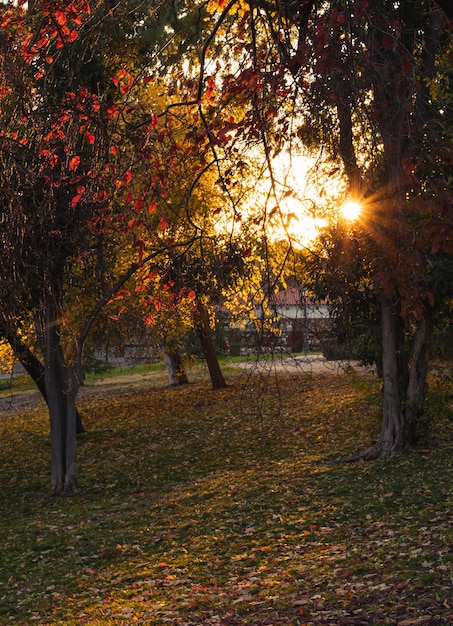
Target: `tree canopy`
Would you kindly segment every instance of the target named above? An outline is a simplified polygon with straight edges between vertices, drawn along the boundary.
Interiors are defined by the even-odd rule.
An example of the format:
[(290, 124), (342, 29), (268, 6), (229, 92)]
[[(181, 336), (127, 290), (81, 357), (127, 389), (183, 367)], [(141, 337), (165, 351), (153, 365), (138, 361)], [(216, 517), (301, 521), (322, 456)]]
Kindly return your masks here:
[[(162, 304), (193, 312), (192, 322), (206, 340), (213, 305), (240, 293), (245, 276), (259, 277), (259, 291), (276, 288), (293, 245), (270, 251), (270, 231), (276, 213), (283, 213), (274, 160), (284, 150), (320, 154), (324, 177), (338, 172), (350, 196), (362, 204), (361, 221), (338, 237), (322, 238), (309, 263), (315, 290), (335, 301), (336, 310), (355, 315), (362, 302), (379, 327), (384, 390), (382, 432), (378, 443), (360, 457), (387, 457), (411, 444), (426, 385), (428, 350), (436, 313), (451, 296), (449, 280), (453, 250), (451, 75), (451, 12), (446, 4), (422, 0), (394, 2), (284, 0), (218, 0), (182, 2), (92, 2), (76, 0), (72, 2), (7, 2), (0, 7), (1, 40), (0, 159), (2, 265), (11, 269), (0, 287), (0, 325), (3, 336), (18, 346), (23, 327), (34, 324), (42, 358), (52, 431), (52, 487), (55, 493), (76, 489), (75, 408), (85, 341), (103, 308), (121, 303), (114, 315), (119, 316), (131, 292), (142, 294), (143, 319), (150, 320)], [(269, 179), (269, 191), (263, 200), (253, 190), (264, 176)], [(212, 371), (220, 387), (222, 374)]]

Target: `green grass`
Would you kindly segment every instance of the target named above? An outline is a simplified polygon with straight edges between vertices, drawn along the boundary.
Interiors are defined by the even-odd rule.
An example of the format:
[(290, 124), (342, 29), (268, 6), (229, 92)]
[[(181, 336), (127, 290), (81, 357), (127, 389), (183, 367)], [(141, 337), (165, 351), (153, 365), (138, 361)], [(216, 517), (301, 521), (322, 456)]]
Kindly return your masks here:
[(87, 432), (79, 440), (79, 493), (69, 498), (47, 498), (50, 445), (46, 413), (39, 410), (20, 416), (7, 416), (0, 420), (2, 459), (0, 467), (0, 624), (143, 624), (292, 625), (427, 624), (433, 626), (452, 623), (452, 424), (438, 416), (432, 444), (423, 451), (372, 464), (340, 465), (330, 461), (370, 445), (379, 429), (379, 392), (372, 378), (359, 379), (355, 376), (294, 376), (231, 379), (228, 389), (212, 392), (204, 380), (179, 389), (142, 390), (90, 401), (81, 406)]
[(34, 384), (28, 375), (15, 375), (0, 380), (0, 395), (10, 393), (11, 390), (18, 391), (24, 391), (30, 389), (35, 388)]
[(100, 372), (88, 372), (85, 377), (86, 382), (88, 383), (92, 381), (101, 380), (108, 378), (112, 378), (129, 373), (140, 374), (145, 374), (153, 372), (165, 370), (165, 363), (151, 363), (149, 364), (137, 365), (118, 367), (109, 367)]

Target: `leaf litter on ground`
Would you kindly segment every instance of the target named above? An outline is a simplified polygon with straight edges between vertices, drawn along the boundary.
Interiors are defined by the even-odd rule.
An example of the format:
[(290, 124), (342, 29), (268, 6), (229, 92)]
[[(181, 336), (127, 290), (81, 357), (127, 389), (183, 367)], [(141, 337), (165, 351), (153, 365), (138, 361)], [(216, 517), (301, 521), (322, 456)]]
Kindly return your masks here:
[(3, 459), (0, 468), (0, 495), (2, 500), (0, 570), (0, 624), (111, 624), (328, 625), (394, 624), (401, 626), (453, 624), (452, 535), (452, 425), (438, 415), (437, 432), (443, 434), (424, 450), (383, 462), (337, 465), (331, 460), (368, 446), (379, 432), (379, 386), (370, 374), (307, 376), (296, 372), (276, 376), (233, 377), (225, 390), (211, 391), (203, 381), (177, 389), (145, 390), (88, 399), (81, 407), (87, 431), (79, 440), (80, 492), (71, 498), (46, 499), (50, 449), (47, 416), (42, 409), (0, 420)]

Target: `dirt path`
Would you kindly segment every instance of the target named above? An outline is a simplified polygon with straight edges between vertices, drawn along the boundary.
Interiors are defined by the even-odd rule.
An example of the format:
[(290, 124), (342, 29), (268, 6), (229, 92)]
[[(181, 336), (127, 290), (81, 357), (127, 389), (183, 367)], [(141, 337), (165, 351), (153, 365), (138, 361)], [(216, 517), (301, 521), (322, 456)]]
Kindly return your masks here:
[[(239, 370), (243, 370), (249, 374), (263, 372), (293, 373), (298, 372), (306, 374), (343, 374), (348, 364), (363, 370), (357, 363), (347, 363), (343, 361), (328, 361), (318, 355), (309, 355), (284, 358), (277, 357), (257, 360), (252, 358), (239, 363), (229, 364)], [(82, 387), (79, 393), (78, 400), (81, 404), (84, 400), (137, 392), (166, 386), (168, 378), (165, 372), (155, 372), (151, 373), (128, 373), (90, 383)], [(0, 397), (0, 417), (13, 414), (18, 414), (44, 407), (45, 405), (41, 395), (37, 390), (4, 392)], [(201, 375), (197, 374), (193, 377), (189, 371), (189, 379), (194, 378), (199, 381), (207, 376), (207, 372)]]
[[(131, 374), (120, 375), (91, 383), (85, 386), (81, 387), (78, 397), (78, 403), (82, 403), (84, 400), (122, 394), (150, 388), (150, 386), (154, 387), (158, 381), (151, 379), (150, 374)], [(41, 395), (37, 390), (31, 389), (32, 390), (3, 392), (0, 396), (0, 417), (9, 414), (16, 414), (44, 407), (45, 403)], [(162, 378), (161, 387), (166, 379)]]

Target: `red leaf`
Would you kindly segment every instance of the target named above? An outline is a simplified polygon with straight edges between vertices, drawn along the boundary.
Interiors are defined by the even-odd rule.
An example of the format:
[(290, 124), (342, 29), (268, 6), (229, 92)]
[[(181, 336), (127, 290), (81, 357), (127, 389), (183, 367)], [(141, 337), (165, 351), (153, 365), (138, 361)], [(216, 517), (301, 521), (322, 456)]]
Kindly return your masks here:
[(78, 193), (76, 196), (74, 196), (71, 202), (71, 207), (74, 208), (75, 208), (80, 201), (82, 196), (83, 195)]
[(163, 216), (160, 220), (159, 226), (160, 230), (164, 231), (165, 230), (168, 228), (168, 223), (166, 218), (164, 217)]
[(382, 45), (385, 50), (392, 51), (394, 48), (395, 42), (393, 38), (388, 35), (384, 35), (382, 39)]
[(75, 171), (79, 167), (81, 158), (79, 157), (81, 156), (75, 156), (70, 160), (69, 165), (69, 170), (71, 171)]
[(86, 138), (89, 144), (94, 144), (95, 139), (95, 135), (92, 133), (88, 132), (86, 135)]
[(131, 171), (129, 170), (125, 172), (125, 173), (122, 180), (123, 184), (128, 184), (132, 181), (133, 177), (133, 175)]
[(47, 37), (43, 37), (35, 44), (38, 49), (46, 47), (48, 43), (48, 41)]
[(132, 219), (128, 221), (128, 228), (129, 230), (133, 230), (135, 228), (140, 225), (140, 221), (136, 219)]
[(148, 205), (147, 209), (150, 214), (154, 212), (156, 210), (157, 206), (156, 202), (154, 201), (153, 201)]
[(402, 168), (406, 175), (412, 175), (416, 170), (416, 165), (411, 159), (404, 157), (402, 159)]
[[(98, 202), (106, 202), (109, 196), (108, 192), (105, 190), (101, 190), (97, 193), (96, 200)], [(107, 209), (102, 209), (102, 211), (105, 211)]]

